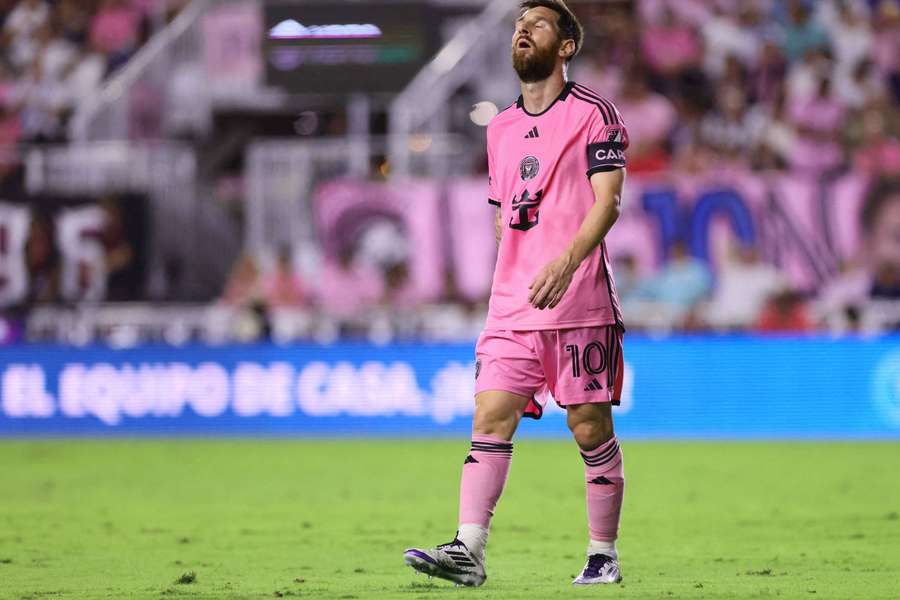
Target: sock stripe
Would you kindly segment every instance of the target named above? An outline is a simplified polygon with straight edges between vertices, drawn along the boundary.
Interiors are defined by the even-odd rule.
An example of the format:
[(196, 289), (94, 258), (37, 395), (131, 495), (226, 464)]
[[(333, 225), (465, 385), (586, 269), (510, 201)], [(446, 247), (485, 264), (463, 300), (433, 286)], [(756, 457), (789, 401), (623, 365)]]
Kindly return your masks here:
[(582, 452), (581, 454), (586, 465), (591, 466), (600, 466), (609, 462), (617, 455), (619, 448), (617, 441), (614, 441), (612, 445), (600, 454), (596, 456), (591, 456)]
[(498, 447), (512, 449), (514, 445), (510, 442), (505, 442), (499, 443), (479, 441), (477, 440), (472, 440), (471, 443), (473, 445), (489, 447)]
[(618, 444), (614, 443), (612, 446), (599, 455), (595, 456), (591, 456), (582, 454), (585, 463), (591, 465), (603, 464), (607, 462), (615, 456), (619, 449)]
[(496, 454), (509, 456), (513, 455), (511, 450), (489, 449), (484, 449), (472, 448), (470, 450), (470, 454), (476, 452), (491, 454)]
[(513, 443), (504, 443), (506, 444), (472, 441), (471, 446), (471, 451), (502, 453), (511, 455), (513, 448)]

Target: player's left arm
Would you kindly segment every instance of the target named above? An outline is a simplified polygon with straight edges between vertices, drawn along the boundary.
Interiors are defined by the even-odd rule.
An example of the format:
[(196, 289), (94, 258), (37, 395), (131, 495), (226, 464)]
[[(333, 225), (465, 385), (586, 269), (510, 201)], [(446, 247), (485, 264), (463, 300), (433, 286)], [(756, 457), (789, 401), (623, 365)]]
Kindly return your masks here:
[(574, 239), (567, 249), (556, 259), (543, 268), (530, 286), (529, 303), (537, 309), (553, 308), (560, 302), (568, 288), (575, 272), (584, 259), (591, 254), (602, 241), (620, 216), (621, 196), (625, 178), (625, 168), (595, 172), (591, 175), (590, 182), (595, 198), (595, 202), (584, 219)]

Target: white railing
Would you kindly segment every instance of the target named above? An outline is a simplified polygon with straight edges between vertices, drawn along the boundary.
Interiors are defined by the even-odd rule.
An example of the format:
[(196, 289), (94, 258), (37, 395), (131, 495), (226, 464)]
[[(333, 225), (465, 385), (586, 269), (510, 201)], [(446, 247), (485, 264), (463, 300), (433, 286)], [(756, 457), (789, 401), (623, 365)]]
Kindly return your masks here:
[(426, 125), (431, 133), (446, 131), (446, 106), (453, 94), (465, 83), (474, 81), (481, 84), (493, 79), (503, 79), (501, 66), (509, 70), (508, 61), (512, 17), (518, 4), (517, 0), (490, 0), (481, 14), (463, 25), (393, 102), (390, 109), (390, 157), (395, 173), (406, 174), (409, 170), (411, 154), (407, 141), (410, 135)]
[[(137, 94), (144, 92), (147, 96), (146, 101), (152, 108), (155, 100), (156, 112), (163, 120), (168, 117), (166, 109), (166, 95), (172, 81), (177, 75), (177, 68), (197, 63), (201, 54), (200, 43), (200, 19), (207, 9), (213, 4), (213, 0), (193, 0), (171, 23), (153, 36), (122, 69), (105, 82), (95, 94), (84, 101), (76, 110), (69, 124), (69, 137), (77, 141), (112, 140), (131, 139), (132, 120), (129, 116), (134, 103), (141, 101)], [(194, 99), (198, 104), (198, 114), (205, 99), (201, 96)]]

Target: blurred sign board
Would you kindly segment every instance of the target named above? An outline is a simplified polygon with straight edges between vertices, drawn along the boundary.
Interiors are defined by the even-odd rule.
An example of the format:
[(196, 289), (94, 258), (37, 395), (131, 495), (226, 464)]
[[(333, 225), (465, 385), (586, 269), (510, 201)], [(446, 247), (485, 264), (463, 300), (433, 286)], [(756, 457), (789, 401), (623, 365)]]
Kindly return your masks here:
[[(124, 350), (35, 346), (12, 347), (0, 353), (0, 436), (75, 435), (206, 435), (395, 436), (468, 435), (471, 427), (475, 367), (471, 344), (412, 344), (381, 346), (347, 343), (332, 345), (201, 347), (150, 346)], [(615, 408), (617, 433), (624, 438), (760, 439), (861, 438), (900, 439), (900, 339), (762, 339), (726, 336), (655, 339), (626, 337), (626, 379), (622, 405)], [(518, 433), (528, 436), (569, 436), (564, 413), (551, 402), (541, 421), (525, 420)], [(852, 411), (844, 401), (827, 402), (837, 392), (852, 395)], [(749, 370), (766, 376), (747, 376)]]
[(426, 63), (434, 52), (437, 35), (435, 15), (425, 3), (406, 0), (374, 0), (365, 4), (343, 0), (269, 0), (265, 4), (263, 53), (265, 57), (268, 84), (294, 92), (324, 94), (363, 92), (399, 92)]

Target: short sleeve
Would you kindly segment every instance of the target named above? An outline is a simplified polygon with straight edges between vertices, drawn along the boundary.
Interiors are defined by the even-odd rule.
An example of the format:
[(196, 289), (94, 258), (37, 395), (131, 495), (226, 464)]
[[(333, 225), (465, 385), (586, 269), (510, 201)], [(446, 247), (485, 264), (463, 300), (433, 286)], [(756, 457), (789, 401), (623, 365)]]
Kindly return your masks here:
[(487, 148), (488, 162), (488, 178), (489, 182), (488, 203), (497, 207), (501, 206), (501, 196), (498, 192), (498, 188), (496, 180), (496, 170), (490, 140), (490, 136), (488, 136)]
[(628, 147), (629, 141), (627, 130), (621, 116), (613, 105), (609, 101), (604, 101), (603, 106), (605, 110), (598, 107), (592, 112), (588, 126), (587, 157), (588, 166), (587, 177), (590, 178), (594, 173), (614, 170), (626, 167), (626, 160), (625, 151)]

